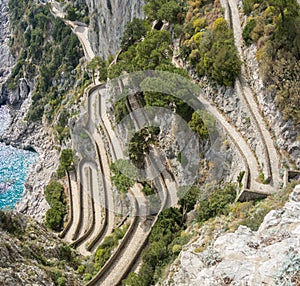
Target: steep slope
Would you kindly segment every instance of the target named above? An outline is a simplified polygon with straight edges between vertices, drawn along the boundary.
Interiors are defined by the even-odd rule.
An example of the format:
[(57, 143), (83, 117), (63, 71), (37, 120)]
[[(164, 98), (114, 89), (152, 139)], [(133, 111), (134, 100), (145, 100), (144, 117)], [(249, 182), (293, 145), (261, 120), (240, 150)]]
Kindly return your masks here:
[(9, 39), (8, 41), (10, 34), (9, 25), (9, 21), (8, 0), (5, 0), (0, 2), (0, 37), (1, 41), (0, 46), (0, 104), (4, 103), (6, 99), (4, 95), (5, 94), (2, 88), (3, 83), (4, 83), (9, 75), (14, 64), (14, 60), (10, 52), (9, 47)]
[(125, 24), (134, 18), (143, 18), (144, 14), (142, 8), (144, 0), (96, 0), (85, 0), (89, 8), (90, 19), (89, 34), (89, 39), (92, 44), (93, 51), (97, 54), (104, 56), (106, 58), (110, 55), (114, 55), (118, 50), (120, 46), (120, 39), (124, 30)]
[(19, 285), (70, 285), (77, 286), (81, 285), (80, 277), (74, 272), (78, 265), (78, 254), (68, 246), (60, 241), (57, 237), (40, 224), (28, 218), (19, 216), (9, 213), (4, 214), (1, 210), (0, 215), (0, 285), (12, 286)]

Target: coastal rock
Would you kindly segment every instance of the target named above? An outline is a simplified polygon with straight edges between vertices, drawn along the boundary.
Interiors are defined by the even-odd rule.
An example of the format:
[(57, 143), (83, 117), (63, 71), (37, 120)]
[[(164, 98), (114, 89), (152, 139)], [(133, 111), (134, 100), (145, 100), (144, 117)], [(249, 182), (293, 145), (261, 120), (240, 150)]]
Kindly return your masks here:
[(17, 87), (13, 90), (7, 89), (6, 81), (11, 71), (15, 61), (11, 55), (8, 43), (10, 35), (9, 24), (8, 0), (0, 1), (0, 95), (0, 104), (6, 104), (10, 106), (10, 113), (12, 118), (10, 127), (1, 136), (1, 141), (14, 147), (35, 151), (39, 154), (39, 158), (36, 164), (32, 165), (28, 172), (24, 195), (21, 201), (16, 205), (15, 209), (23, 213), (29, 214), (36, 219), (40, 221), (44, 220), (45, 213), (49, 207), (43, 195), (45, 185), (47, 185), (57, 167), (59, 154), (54, 145), (54, 141), (52, 137), (52, 133), (46, 127), (39, 123), (27, 123), (26, 116), (31, 104), (31, 92), (34, 87), (34, 82), (22, 77), (18, 83)]
[[(300, 266), (299, 262), (300, 258), (300, 185), (297, 185), (291, 194), (288, 201), (282, 209), (278, 210), (273, 210), (266, 215), (258, 231), (254, 232), (245, 226), (241, 226), (233, 233), (229, 233), (219, 236), (212, 244), (209, 248), (201, 252), (197, 252), (197, 247), (202, 246), (202, 240), (201, 236), (196, 242), (189, 244), (186, 249), (181, 252), (178, 258), (171, 267), (168, 277), (165, 282), (158, 284), (162, 285), (241, 285), (297, 285), (290, 282), (295, 280), (297, 276), (299, 279)], [(285, 281), (292, 284), (281, 284)]]
[(38, 153), (39, 157), (36, 162), (29, 168), (26, 181), (24, 194), (20, 202), (15, 206), (15, 210), (25, 214), (29, 214), (38, 221), (44, 220), (45, 214), (49, 207), (49, 206), (44, 197), (44, 188), (49, 182), (58, 165), (59, 159), (59, 152), (55, 149), (55, 145), (50, 131), (40, 123), (28, 123), (25, 119), (30, 103), (30, 95), (22, 105), (20, 110), (15, 111), (11, 125), (2, 136), (2, 141), (15, 147), (34, 151)]

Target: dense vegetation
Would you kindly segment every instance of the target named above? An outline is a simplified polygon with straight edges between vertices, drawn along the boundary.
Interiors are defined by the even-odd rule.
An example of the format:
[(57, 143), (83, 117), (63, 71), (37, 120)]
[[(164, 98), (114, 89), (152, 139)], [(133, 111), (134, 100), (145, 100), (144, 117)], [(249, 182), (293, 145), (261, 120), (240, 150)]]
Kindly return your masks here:
[(63, 227), (64, 217), (66, 213), (65, 200), (64, 187), (58, 182), (54, 180), (53, 180), (46, 186), (45, 191), (45, 197), (47, 201), (50, 206), (50, 208), (46, 213), (46, 226), (56, 231), (60, 231)]
[(232, 86), (240, 72), (241, 64), (237, 50), (234, 43), (233, 33), (226, 20), (222, 18), (222, 10), (218, 1), (215, 2), (209, 1), (203, 4), (201, 1), (191, 1), (188, 12), (186, 16), (184, 30), (184, 38), (182, 42), (180, 55), (184, 60), (189, 61), (191, 65), (195, 68), (199, 76), (205, 75), (216, 82), (221, 85)]
[(169, 208), (162, 212), (159, 216), (158, 220), (152, 229), (149, 240), (150, 244), (142, 253), (142, 265), (138, 275), (134, 273), (130, 273), (127, 279), (123, 281), (123, 285), (137, 286), (138, 285), (144, 286), (149, 285), (153, 285), (161, 275), (164, 266), (165, 266), (176, 257), (181, 249), (181, 245), (186, 244), (190, 238), (184, 234), (181, 238), (181, 233), (183, 229), (183, 219), (182, 214), (177, 208)]
[(285, 1), (279, 0), (266, 1), (262, 0), (243, 0), (244, 11), (248, 16), (247, 23), (243, 31), (243, 37), (246, 44), (256, 43), (257, 47), (257, 58), (259, 62), (261, 75), (266, 86), (276, 100), (279, 108), (283, 113), (285, 119), (293, 119), (296, 125), (300, 124), (300, 34), (300, 9), (296, 0), (289, 0)]
[(39, 4), (32, 0), (28, 1), (20, 0), (9, 0), (9, 8), (11, 12), (11, 24), (13, 31), (13, 35), (11, 45), (13, 54), (18, 55), (18, 60), (8, 81), (8, 88), (15, 89), (20, 78), (24, 77), (30, 80), (35, 79), (35, 86), (32, 96), (32, 104), (27, 116), (28, 120), (33, 121), (41, 120), (44, 112), (49, 120), (52, 119), (56, 108), (60, 105), (66, 91), (74, 80), (74, 76), (71, 72), (77, 65), (82, 54), (79, 42), (76, 36), (72, 33), (70, 28), (65, 25), (61, 19), (52, 17), (48, 5)]
[[(133, 174), (129, 174), (128, 172), (130, 172), (130, 168), (128, 168), (128, 162), (120, 159), (121, 160), (115, 161), (117, 162), (112, 163), (110, 167), (113, 174), (111, 177), (112, 182), (117, 188), (120, 192), (124, 194), (128, 192), (129, 189), (133, 186), (135, 181), (132, 179), (134, 178)], [(122, 172), (123, 170), (127, 172), (127, 173)]]
[(69, 3), (68, 4), (66, 8), (66, 14), (67, 12), (66, 18), (72, 21), (80, 21), (88, 25), (90, 20), (88, 14), (88, 7), (85, 3), (81, 3), (77, 1)]
[(156, 141), (157, 143), (157, 137), (160, 132), (160, 128), (158, 127), (152, 126), (154, 127), (145, 127), (135, 133), (133, 137), (129, 143), (128, 152), (129, 150), (129, 157), (130, 159), (137, 167), (142, 168), (144, 167), (144, 156), (149, 153), (151, 145), (153, 145)]
[(186, 6), (186, 2), (182, 0), (177, 1), (171, 0), (146, 0), (145, 3), (144, 10), (147, 15), (149, 20), (151, 21), (155, 20), (166, 21), (172, 24), (176, 24), (177, 23), (181, 24), (184, 18), (184, 14)]
[(236, 187), (234, 184), (228, 184), (223, 188), (217, 188), (210, 194), (208, 198), (200, 201), (197, 207), (198, 218), (198, 222), (202, 223), (207, 220), (211, 218), (221, 214), (226, 215), (228, 214), (230, 210), (229, 205), (235, 201), (236, 195), (237, 194)]

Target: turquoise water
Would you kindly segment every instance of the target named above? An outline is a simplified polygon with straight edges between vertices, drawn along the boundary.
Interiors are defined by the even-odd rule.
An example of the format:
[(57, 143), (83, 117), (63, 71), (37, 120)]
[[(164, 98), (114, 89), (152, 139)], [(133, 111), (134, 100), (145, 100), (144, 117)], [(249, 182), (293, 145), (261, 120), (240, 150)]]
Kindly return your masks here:
[[(13, 208), (15, 205), (21, 198), (24, 191), (24, 185), (29, 167), (37, 158), (37, 154), (32, 152), (18, 149), (6, 145), (0, 142), (0, 209), (8, 208)], [(8, 112), (6, 108), (0, 107), (0, 136), (9, 125), (10, 120)]]

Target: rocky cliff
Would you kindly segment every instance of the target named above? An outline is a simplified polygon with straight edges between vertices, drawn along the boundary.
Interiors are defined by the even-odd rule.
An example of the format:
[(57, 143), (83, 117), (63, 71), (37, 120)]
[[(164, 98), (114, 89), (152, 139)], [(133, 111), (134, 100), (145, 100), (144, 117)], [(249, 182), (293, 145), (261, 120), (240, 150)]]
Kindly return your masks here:
[(39, 158), (29, 171), (25, 187), (25, 191), (23, 199), (16, 205), (16, 210), (31, 215), (41, 221), (44, 219), (45, 212), (49, 207), (43, 196), (44, 187), (49, 181), (53, 172), (57, 169), (58, 159), (59, 152), (55, 149), (51, 131), (41, 124), (33, 122), (30, 123), (25, 119), (32, 102), (31, 98), (34, 87), (34, 81), (22, 78), (18, 81), (16, 86), (13, 90), (9, 90), (6, 83), (16, 61), (10, 52), (9, 42), (11, 34), (10, 27), (10, 23), (8, 5), (8, 0), (0, 1), (0, 104), (6, 104), (10, 106), (10, 114), (12, 118), (10, 127), (5, 131), (0, 140), (17, 148), (33, 149), (38, 152)]
[(9, 43), (10, 32), (9, 25), (9, 19), (8, 0), (2, 0), (4, 1), (0, 1), (0, 105), (4, 103), (5, 103), (6, 99), (5, 92), (5, 88), (3, 85), (7, 79), (15, 62), (14, 58), (13, 57), (10, 52)]
[(114, 55), (120, 47), (120, 40), (127, 22), (134, 18), (144, 18), (143, 8), (144, 1), (142, 0), (85, 0), (89, 8), (90, 19), (89, 38), (95, 53), (105, 57), (106, 58), (110, 55)]
[(231, 285), (299, 285), (300, 279), (300, 185), (297, 185), (291, 194), (287, 203), (280, 209), (270, 211), (265, 217), (257, 232), (252, 231), (248, 228), (244, 226), (240, 226), (234, 233), (229, 233), (219, 236), (205, 251), (199, 251), (203, 243), (204, 237), (200, 237), (189, 245), (180, 253), (179, 257), (172, 266), (167, 279), (163, 285)]

